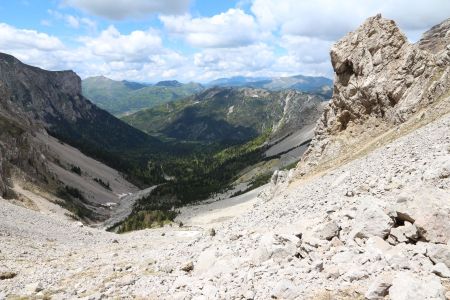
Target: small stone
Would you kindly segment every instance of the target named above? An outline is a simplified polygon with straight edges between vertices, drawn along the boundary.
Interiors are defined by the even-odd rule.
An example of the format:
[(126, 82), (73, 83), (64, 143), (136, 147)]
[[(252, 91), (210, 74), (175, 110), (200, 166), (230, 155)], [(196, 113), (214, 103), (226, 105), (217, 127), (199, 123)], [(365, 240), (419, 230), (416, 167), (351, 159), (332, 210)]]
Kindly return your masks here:
[(212, 237), (216, 235), (216, 232), (214, 228), (210, 228), (208, 232), (210, 237), (211, 235)]
[(387, 295), (392, 284), (392, 278), (390, 275), (384, 274), (382, 275), (377, 277), (375, 281), (372, 282), (367, 291), (365, 294), (365, 298), (368, 300), (375, 300), (382, 299)]
[(335, 236), (335, 238), (334, 236), (331, 240), (331, 245), (334, 247), (339, 247), (344, 245), (344, 244), (339, 238)]
[(353, 197), (355, 195), (353, 191), (352, 190), (348, 190), (345, 194), (345, 196), (349, 197)]
[(285, 279), (283, 279), (277, 284), (272, 293), (272, 298), (277, 299), (298, 299), (298, 291), (296, 287), (292, 282), (292, 281)]
[(173, 268), (170, 266), (165, 265), (165, 266), (160, 267), (160, 271), (165, 272), (163, 273), (167, 273), (169, 274), (173, 272)]
[(231, 241), (235, 241), (241, 238), (243, 236), (240, 234), (233, 234), (230, 238)]
[(79, 222), (75, 222), (75, 226), (77, 227), (81, 227), (79, 228), (84, 227), (84, 224), (83, 223), (78, 221)]
[(11, 279), (17, 276), (17, 273), (13, 272), (4, 272), (0, 273), (0, 280), (4, 280)]
[(397, 198), (397, 203), (402, 203), (406, 202), (411, 201), (411, 197), (409, 195), (402, 193), (404, 194), (400, 194)]
[(337, 279), (340, 275), (340, 271), (338, 267), (336, 266), (328, 266), (324, 268), (324, 271), (327, 279)]
[(118, 244), (119, 243), (117, 239), (115, 239), (111, 241), (113, 242), (111, 243), (115, 243)]
[(38, 282), (40, 283), (34, 283), (28, 284), (25, 288), (28, 293), (37, 293), (43, 290), (44, 289), (42, 283)]
[(253, 300), (255, 296), (255, 295), (254, 291), (250, 291), (250, 290), (246, 292), (245, 291), (244, 295), (243, 295), (246, 300)]
[(323, 265), (323, 261), (316, 261), (312, 263), (313, 268), (319, 272), (322, 272), (324, 269)]
[(179, 269), (185, 272), (192, 272), (190, 271), (194, 270), (194, 266), (193, 262), (189, 262), (187, 263)]
[(450, 177), (450, 164), (449, 164), (445, 166), (440, 170), (438, 177), (439, 176), (440, 179), (445, 179)]
[(340, 231), (340, 227), (334, 221), (330, 221), (320, 225), (319, 226), (316, 233), (319, 239), (331, 241), (333, 238), (338, 236)]

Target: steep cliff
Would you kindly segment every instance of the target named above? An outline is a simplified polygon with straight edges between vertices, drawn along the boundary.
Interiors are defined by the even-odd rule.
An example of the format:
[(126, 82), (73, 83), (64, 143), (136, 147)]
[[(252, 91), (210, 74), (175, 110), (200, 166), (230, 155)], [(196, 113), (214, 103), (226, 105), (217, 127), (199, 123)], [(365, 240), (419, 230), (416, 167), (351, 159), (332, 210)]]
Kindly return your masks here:
[[(26, 65), (10, 55), (0, 53), (0, 196), (7, 198), (22, 198), (16, 192), (22, 188), (17, 184), (28, 185), (35, 189), (41, 189), (54, 201), (60, 202), (79, 215), (90, 219), (105, 218), (111, 213), (107, 203), (118, 203), (119, 195), (135, 191), (137, 188), (128, 182), (116, 171), (81, 153), (67, 144), (73, 145), (83, 152), (123, 172), (127, 172), (142, 161), (146, 163), (150, 156), (160, 150), (159, 141), (117, 119), (105, 111), (101, 110), (81, 95), (81, 80), (73, 71), (52, 72)], [(52, 138), (49, 133), (60, 140)]]
[(443, 46), (448, 44), (448, 37), (443, 28), (448, 28), (448, 20), (430, 30), (418, 44), (411, 44), (393, 21), (385, 19), (379, 15), (370, 18), (355, 31), (348, 34), (333, 46), (330, 54), (335, 75), (333, 96), (316, 127), (315, 136), (298, 169), (302, 175), (315, 166), (328, 162), (343, 155), (360, 150), (365, 144), (394, 126), (408, 121), (416, 113), (424, 109), (429, 109), (442, 100), (448, 101), (450, 81), (449, 58), (450, 49)]

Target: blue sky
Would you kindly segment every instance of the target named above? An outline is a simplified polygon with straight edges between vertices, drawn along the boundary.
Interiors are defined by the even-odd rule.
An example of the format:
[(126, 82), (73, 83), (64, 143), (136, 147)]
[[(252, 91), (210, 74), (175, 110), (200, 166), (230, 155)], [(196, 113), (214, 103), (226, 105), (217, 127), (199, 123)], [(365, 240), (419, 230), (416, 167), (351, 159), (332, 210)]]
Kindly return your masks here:
[(450, 0), (386, 0), (382, 1), (374, 0), (136, 0), (16, 0), (0, 0), (0, 51), (14, 55), (26, 63), (53, 70), (73, 69), (82, 77), (104, 75), (119, 80), (124, 79), (149, 82), (172, 79), (203, 82), (217, 78), (240, 75), (249, 76), (286, 76), (298, 74), (333, 76), (328, 54), (330, 46), (349, 31), (354, 29), (368, 17), (380, 13), (395, 20), (411, 41), (416, 41), (425, 30), (450, 16)]

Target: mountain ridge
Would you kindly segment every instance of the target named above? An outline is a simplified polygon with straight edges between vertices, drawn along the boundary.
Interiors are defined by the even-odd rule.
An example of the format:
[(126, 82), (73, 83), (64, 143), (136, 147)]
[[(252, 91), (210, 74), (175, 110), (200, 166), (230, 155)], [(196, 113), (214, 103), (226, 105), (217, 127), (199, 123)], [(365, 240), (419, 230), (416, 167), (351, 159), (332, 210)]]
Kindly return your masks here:
[(222, 78), (211, 81), (205, 86), (212, 87), (245, 87), (266, 89), (272, 91), (278, 91), (286, 89), (292, 89), (304, 92), (319, 94), (327, 98), (331, 97), (331, 90), (332, 80), (322, 76), (316, 76), (294, 75), (296, 76), (284, 77), (250, 77), (238, 76), (227, 78)]
[[(151, 155), (162, 151), (162, 142), (128, 125), (97, 107), (81, 95), (81, 79), (72, 71), (47, 71), (21, 63), (18, 59), (6, 54), (0, 54), (0, 122), (4, 130), (0, 134), (1, 169), (0, 194), (6, 197), (15, 197), (13, 179), (17, 172), (28, 181), (40, 187), (47, 187), (55, 195), (59, 193), (73, 202), (61, 202), (86, 215), (97, 211), (104, 217), (108, 210), (91, 204), (99, 205), (91, 192), (98, 192), (99, 198), (117, 200), (117, 195), (109, 191), (104, 191), (92, 182), (93, 178), (82, 177), (84, 170), (70, 163), (71, 157), (64, 157), (55, 139), (49, 138), (47, 134), (57, 138), (67, 152), (73, 151), (64, 143), (74, 146), (84, 153), (131, 176), (133, 168), (139, 168), (139, 162), (147, 162)], [(77, 192), (71, 185), (70, 180), (82, 180), (92, 189), (87, 191), (93, 199), (87, 199), (88, 195)], [(111, 183), (112, 187), (120, 190), (135, 189), (131, 184), (125, 182), (120, 186)], [(113, 173), (122, 178), (115, 170), (107, 169), (108, 176)], [(79, 177), (69, 176), (71, 169), (79, 174)], [(75, 154), (83, 160), (88, 159), (78, 152)], [(107, 187), (107, 181), (101, 178), (97, 178), (98, 182), (103, 182)], [(82, 200), (89, 202), (90, 209), (84, 204)], [(91, 220), (95, 219), (94, 215), (86, 218)], [(93, 176), (100, 173), (90, 172)], [(64, 183), (61, 176), (67, 179)], [(91, 167), (86, 164), (86, 169)], [(127, 156), (122, 155), (127, 152)]]
[(128, 114), (142, 109), (147, 108), (186, 97), (203, 90), (202, 85), (195, 83), (182, 84), (177, 81), (162, 81), (154, 85), (150, 84), (146, 84), (123, 80), (121, 81), (116, 81), (103, 76), (85, 78), (82, 82), (83, 92), (86, 97), (92, 100), (95, 104), (113, 114), (120, 115)]

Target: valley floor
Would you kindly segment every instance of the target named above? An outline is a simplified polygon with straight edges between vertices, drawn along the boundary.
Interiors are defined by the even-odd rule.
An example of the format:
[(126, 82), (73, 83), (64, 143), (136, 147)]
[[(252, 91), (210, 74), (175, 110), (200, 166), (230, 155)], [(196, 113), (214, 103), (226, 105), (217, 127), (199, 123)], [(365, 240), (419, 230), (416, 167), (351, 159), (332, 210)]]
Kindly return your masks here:
[[(0, 201), (0, 299), (18, 296), (47, 297), (58, 299), (83, 298), (87, 299), (118, 298), (163, 299), (334, 299), (381, 299), (387, 294), (390, 299), (445, 299), (450, 297), (450, 246), (447, 242), (450, 230), (450, 114), (367, 155), (320, 176), (297, 181), (289, 185), (280, 180), (265, 187), (258, 197), (238, 198), (234, 204), (215, 203), (183, 209), (180, 219), (189, 226), (179, 227), (174, 225), (159, 229), (145, 230), (119, 235), (88, 227)], [(209, 232), (213, 225), (216, 235)], [(407, 220), (416, 221), (411, 226)]]

